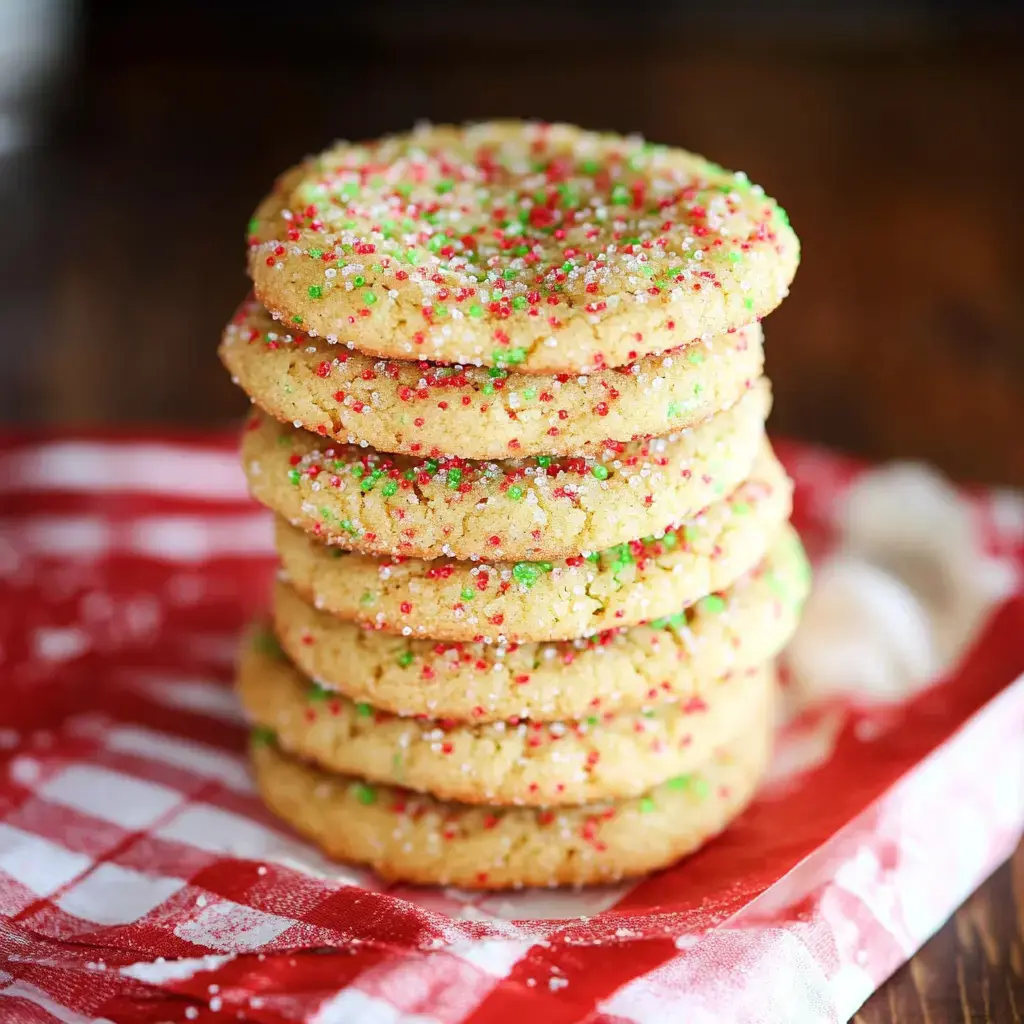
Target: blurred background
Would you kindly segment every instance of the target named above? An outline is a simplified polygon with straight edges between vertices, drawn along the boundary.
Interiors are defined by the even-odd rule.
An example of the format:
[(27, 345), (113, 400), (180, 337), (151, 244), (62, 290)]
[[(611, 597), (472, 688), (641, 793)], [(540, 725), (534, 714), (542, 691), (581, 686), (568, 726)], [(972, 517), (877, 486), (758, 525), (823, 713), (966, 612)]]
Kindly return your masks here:
[(1024, 73), (1022, 4), (977, 2), (643, 2), (358, 2), (304, 5), (281, 2), (0, 0), (0, 416), (6, 425), (222, 428), (240, 418), (246, 405), (214, 356), (219, 332), (246, 290), (243, 234), (248, 215), (279, 171), (338, 137), (362, 137), (407, 127), (415, 121), (524, 116), (644, 134), (745, 170), (786, 206), (804, 243), (804, 262), (789, 300), (767, 323), (769, 369), (777, 390), (773, 429), (872, 457), (923, 456), (959, 478), (1024, 484), (1024, 325), (1021, 253), (1024, 246)]

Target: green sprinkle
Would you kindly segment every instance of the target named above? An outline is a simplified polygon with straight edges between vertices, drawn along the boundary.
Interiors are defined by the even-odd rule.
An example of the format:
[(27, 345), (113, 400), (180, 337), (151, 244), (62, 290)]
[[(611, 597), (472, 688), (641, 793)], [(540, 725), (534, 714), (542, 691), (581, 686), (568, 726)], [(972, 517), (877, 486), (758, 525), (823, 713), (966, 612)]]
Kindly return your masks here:
[(507, 494), (510, 499), (514, 501), (518, 501), (522, 499), (524, 495), (523, 488), (517, 485), (508, 487)]
[(670, 778), (665, 784), (668, 789), (676, 791), (686, 789), (690, 784), (693, 776), (686, 774)]
[(432, 476), (436, 475), (439, 470), (439, 462), (435, 459), (427, 459), (424, 465), (427, 473)]
[(522, 392), (522, 396), (524, 400), (529, 401), (536, 399), (538, 392), (536, 388), (527, 388)]
[(404, 472), (403, 475), (404, 479), (410, 482), (414, 482), (416, 478), (416, 474), (415, 470), (409, 469)]
[(374, 592), (367, 590), (361, 595), (360, 604), (365, 607), (372, 606), (376, 603), (376, 596)]
[(531, 562), (525, 561), (514, 564), (512, 573), (515, 580), (529, 589), (533, 586), (543, 573), (551, 572), (553, 568), (552, 564), (547, 562)]
[(260, 629), (253, 635), (252, 644), (254, 650), (261, 654), (279, 659), (283, 657), (283, 652), (275, 634), (269, 630), (265, 629)]
[(455, 467), (447, 471), (447, 487), (451, 489), (458, 489), (464, 472), (459, 468)]
[(291, 319), (294, 324), (300, 325), (303, 323), (303, 319), (301, 315), (294, 315)]
[(580, 170), (586, 175), (596, 175), (601, 170), (601, 166), (599, 162), (595, 160), (585, 160), (580, 165)]
[(370, 786), (362, 783), (354, 785), (352, 791), (359, 802), (364, 805), (371, 805), (376, 802), (377, 796), (376, 791)]
[(539, 456), (536, 460), (537, 464), (539, 468), (548, 468), (551, 464), (552, 460), (551, 456)]
[(382, 471), (377, 470), (361, 482), (360, 488), (362, 492), (367, 492), (373, 489), (377, 482)]
[(448, 309), (446, 305), (442, 304), (438, 304), (433, 307), (434, 315), (439, 318), (444, 318), (448, 316)]
[(773, 592), (782, 600), (787, 600), (788, 596), (787, 587), (774, 571), (765, 573), (764, 578)]
[(460, 595), (461, 599), (465, 601), (469, 601), (473, 599), (475, 595), (473, 589), (470, 587), (465, 587), (461, 590)]
[(359, 530), (351, 520), (340, 520), (340, 525), (342, 529), (354, 536), (359, 534)]
[(741, 253), (736, 251), (732, 251), (728, 253), (729, 260), (733, 263), (737, 263), (742, 262), (743, 257)]
[(276, 741), (276, 732), (271, 728), (263, 726), (257, 726), (252, 729), (250, 737), (252, 745), (258, 748), (266, 747), (274, 745)]
[(519, 310), (526, 308), (527, 304), (527, 299), (523, 296), (515, 296), (512, 301), (512, 305), (514, 309)]
[(746, 502), (736, 502), (731, 505), (731, 510), (734, 515), (743, 516), (749, 514), (751, 511), (751, 505)]
[(656, 805), (654, 800), (650, 797), (643, 797), (639, 803), (639, 808), (642, 813), (649, 813), (656, 810)]
[(322, 288), (318, 285), (311, 285), (307, 290), (309, 297), (316, 299), (320, 298), (322, 294)]
[(687, 358), (690, 363), (698, 366), (704, 362), (706, 357), (704, 352), (697, 348), (691, 348), (688, 352)]
[(588, 725), (593, 726), (597, 726), (600, 724), (600, 720), (599, 716), (591, 715), (592, 716), (587, 716), (585, 720)]
[(707, 798), (710, 794), (710, 785), (706, 779), (700, 776), (695, 776), (692, 781), (691, 788), (698, 799), (703, 800)]
[(375, 304), (378, 301), (377, 296), (373, 291), (368, 289), (364, 294), (365, 301), (369, 305)]
[(508, 371), (499, 367), (491, 367), (487, 369), (488, 376), (491, 378), (506, 378), (508, 375)]
[(598, 480), (603, 481), (607, 479), (609, 475), (608, 469), (604, 466), (599, 464), (594, 466), (591, 471), (592, 475)]
[(418, 261), (419, 257), (417, 251), (413, 249), (408, 249), (405, 254), (405, 261), (411, 265), (415, 265)]
[(651, 628), (660, 630), (671, 629), (680, 629), (685, 627), (687, 623), (686, 611), (682, 611), (652, 620), (649, 624)]
[(495, 390), (493, 383), (488, 382), (483, 385), (482, 393), (489, 396), (494, 394)]
[(435, 192), (440, 196), (452, 191), (454, 184), (451, 180), (443, 180), (438, 182), (435, 188)]
[(526, 358), (526, 349), (519, 347), (513, 347), (506, 349), (499, 349), (494, 352), (492, 357), (494, 362), (497, 366), (514, 365), (524, 362)]
[(610, 197), (612, 204), (619, 205), (625, 205), (629, 200), (629, 193), (626, 187), (621, 184), (617, 184), (612, 188)]
[(745, 309), (750, 310), (752, 309), (754, 304), (753, 299), (748, 297), (744, 301), (744, 305)]
[(365, 471), (365, 467), (361, 464), (357, 463), (350, 468), (351, 475), (358, 479), (364, 475)]
[(332, 691), (317, 682), (312, 681), (306, 697), (313, 702), (322, 702), (328, 699), (331, 695)]
[(353, 279), (353, 283), (355, 287), (362, 287), (366, 282), (364, 275), (358, 275)]
[(297, 487), (299, 484), (301, 475), (299, 470), (296, 468), (291, 468), (288, 473), (288, 478), (292, 485)]
[(629, 543), (623, 543), (605, 551), (605, 555), (613, 557), (611, 566), (613, 577), (618, 583), (618, 575), (620, 571), (629, 565), (633, 564), (634, 560)]
[(381, 492), (384, 497), (391, 497), (398, 491), (398, 484), (394, 479), (390, 479), (385, 482)]
[(712, 594), (707, 596), (700, 601), (700, 606), (702, 610), (710, 614), (718, 614), (724, 611), (727, 606), (727, 602), (720, 595)]
[(374, 713), (373, 707), (367, 703), (360, 702), (355, 705), (357, 713), (360, 717), (372, 717)]
[(414, 656), (411, 651), (406, 650), (399, 655), (397, 659), (399, 666), (404, 668), (409, 666), (414, 661)]
[(671, 419), (682, 415), (684, 410), (682, 402), (672, 401), (668, 404), (666, 417)]
[(311, 248), (307, 251), (309, 256), (315, 259), (319, 259), (323, 254), (323, 250), (320, 248)]
[(474, 318), (478, 318), (482, 317), (484, 311), (482, 306), (474, 303), (475, 304), (470, 305), (468, 312), (470, 317)]
[(247, 233), (251, 235), (257, 232), (259, 225), (259, 219), (256, 217), (252, 217), (249, 221), (247, 227)]

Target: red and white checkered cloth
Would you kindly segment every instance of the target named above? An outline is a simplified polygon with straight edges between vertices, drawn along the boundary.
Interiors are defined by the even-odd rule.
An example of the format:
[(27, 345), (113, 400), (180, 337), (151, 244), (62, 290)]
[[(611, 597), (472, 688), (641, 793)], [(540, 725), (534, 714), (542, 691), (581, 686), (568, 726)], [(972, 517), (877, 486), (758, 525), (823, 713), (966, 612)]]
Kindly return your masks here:
[[(231, 438), (195, 440), (37, 439), (0, 441), (0, 1020), (13, 1022), (314, 1021), (323, 1024), (492, 1024), (519, 1019), (565, 1024), (844, 1021), (1012, 850), (1020, 834), (1024, 809), (1024, 596), (1004, 603), (953, 677), (897, 705), (864, 710), (838, 701), (804, 714), (785, 729), (773, 775), (758, 801), (727, 834), (679, 867), (632, 884), (581, 893), (550, 891), (491, 896), (386, 886), (365, 873), (329, 864), (265, 812), (254, 794), (242, 754), (245, 731), (229, 687), (236, 636), (263, 602), (273, 565), (269, 517), (247, 501)], [(798, 484), (796, 520), (814, 556), (831, 549), (834, 500), (861, 470), (857, 465), (816, 449), (783, 443), (779, 451)], [(998, 526), (990, 494), (972, 496), (988, 549), (1024, 564), (1020, 532)]]

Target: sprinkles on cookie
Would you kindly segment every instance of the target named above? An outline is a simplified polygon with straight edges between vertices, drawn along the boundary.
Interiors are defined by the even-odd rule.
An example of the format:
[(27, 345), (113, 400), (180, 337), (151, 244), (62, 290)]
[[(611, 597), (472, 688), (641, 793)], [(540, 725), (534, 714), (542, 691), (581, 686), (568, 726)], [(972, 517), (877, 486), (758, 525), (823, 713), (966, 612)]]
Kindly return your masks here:
[(282, 576), (312, 606), (373, 629), (405, 635), (480, 642), (570, 639), (660, 616), (729, 584), (760, 561), (791, 510), (791, 484), (767, 444), (747, 479), (728, 496), (687, 518), (682, 524), (600, 551), (554, 560), (464, 562), (445, 558), (428, 561), (406, 557), (374, 557), (323, 544), (278, 518), (275, 543), (282, 561)]
[(610, 882), (667, 866), (727, 827), (753, 797), (770, 755), (776, 657), (796, 628), (809, 585), (808, 561), (791, 526), (792, 487), (764, 434), (771, 401), (760, 321), (785, 298), (801, 253), (783, 208), (745, 177), (684, 150), (562, 124), (497, 121), (464, 126), (428, 126), (366, 143), (339, 143), (283, 173), (248, 223), (248, 270), (254, 288), (222, 335), (219, 357), (255, 406), (242, 437), (243, 466), (252, 495), (276, 514), (281, 571), (272, 596), (271, 629), (258, 629), (241, 656), (237, 689), (252, 729), (250, 758), (267, 807), (332, 856), (404, 882), (496, 889)]
[(785, 296), (799, 261), (799, 245), (783, 209), (746, 178), (683, 150), (562, 125), (492, 122), (462, 127), (428, 126), (366, 144), (341, 143), (285, 173), (249, 224), (249, 270), (258, 298), (282, 323), (377, 356), (490, 366), (528, 373), (583, 372), (618, 365), (750, 324), (770, 312)]
[(277, 323), (254, 300), (247, 300), (224, 331), (219, 353), (234, 379), (260, 408), (280, 420), (324, 437), (385, 451), (436, 458), (453, 455), (474, 459), (571, 454), (609, 439), (620, 441), (665, 434), (694, 425), (734, 403), (763, 370), (763, 347), (760, 327), (756, 324), (669, 352), (587, 374), (528, 375), (497, 367), (483, 368), (369, 357)]
[(762, 377), (729, 409), (684, 432), (635, 442), (604, 442), (577, 456), (545, 456), (491, 461), (400, 456), (318, 438), (309, 432), (285, 427), (256, 412), (243, 437), (243, 463), (253, 495), (281, 516), (327, 543), (368, 553), (468, 559), (549, 560), (601, 549), (651, 534), (725, 496), (748, 475), (762, 446), (770, 392)]

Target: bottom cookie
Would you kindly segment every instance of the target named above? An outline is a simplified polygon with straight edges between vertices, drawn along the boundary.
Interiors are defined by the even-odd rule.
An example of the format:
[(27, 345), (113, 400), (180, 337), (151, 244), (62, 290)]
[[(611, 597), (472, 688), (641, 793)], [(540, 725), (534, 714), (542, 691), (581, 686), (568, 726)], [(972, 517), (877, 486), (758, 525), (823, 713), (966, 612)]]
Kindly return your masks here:
[(408, 883), (453, 885), (473, 890), (604, 883), (657, 870), (690, 853), (719, 833), (750, 803), (770, 756), (773, 724), (767, 717), (729, 744), (721, 747), (699, 770), (672, 779), (638, 798), (562, 808), (497, 808), (446, 802), (392, 786), (371, 785), (351, 776), (332, 775), (283, 754), (257, 730), (250, 751), (258, 787), (268, 807), (336, 860), (370, 866), (384, 878)]

